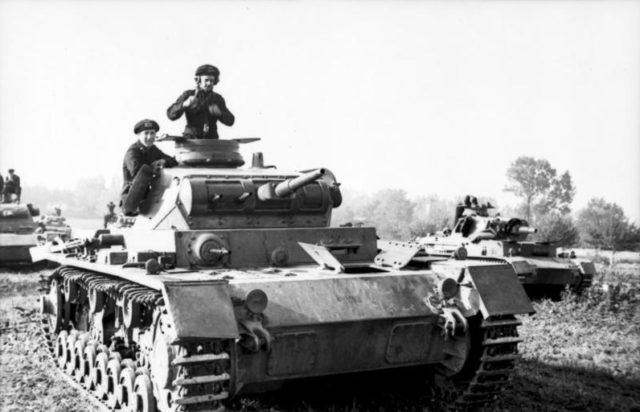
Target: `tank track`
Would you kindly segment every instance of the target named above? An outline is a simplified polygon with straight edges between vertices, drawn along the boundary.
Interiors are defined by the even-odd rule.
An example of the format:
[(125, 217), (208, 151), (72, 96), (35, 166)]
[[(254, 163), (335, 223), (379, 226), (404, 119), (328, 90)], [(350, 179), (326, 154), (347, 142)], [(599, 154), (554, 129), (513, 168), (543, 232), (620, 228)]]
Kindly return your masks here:
[[(40, 336), (51, 360), (68, 379), (76, 383), (75, 387), (81, 389), (106, 410), (137, 411), (225, 411), (222, 401), (229, 397), (229, 388), (232, 381), (231, 354), (231, 342), (223, 340), (184, 342), (170, 345), (171, 361), (166, 371), (157, 371), (151, 367), (149, 358), (137, 350), (110, 345), (97, 339), (93, 327), (77, 329), (73, 321), (81, 308), (95, 298), (97, 292), (103, 293), (115, 302), (130, 301), (140, 305), (141, 311), (154, 314), (154, 324), (163, 334), (162, 323), (167, 324), (168, 317), (160, 292), (122, 279), (69, 267), (60, 267), (50, 275), (42, 277), (39, 291), (46, 295), (55, 286), (64, 305), (58, 313), (72, 322), (60, 322), (55, 315), (41, 314)], [(168, 389), (154, 390), (153, 379), (159, 372), (169, 377)], [(67, 300), (71, 296), (78, 296), (73, 301)]]
[(575, 293), (580, 294), (584, 292), (584, 291), (592, 286), (593, 280), (593, 275), (591, 274), (582, 274), (582, 279), (580, 283), (575, 289)]
[(450, 410), (469, 410), (492, 403), (511, 386), (512, 374), (515, 369), (516, 362), (520, 359), (517, 344), (524, 340), (518, 336), (517, 327), (522, 323), (512, 316), (504, 316), (485, 319), (477, 322), (471, 338), (471, 348), (468, 360), (463, 368), (458, 374), (444, 384), (436, 384), (436, 392), (441, 402)]

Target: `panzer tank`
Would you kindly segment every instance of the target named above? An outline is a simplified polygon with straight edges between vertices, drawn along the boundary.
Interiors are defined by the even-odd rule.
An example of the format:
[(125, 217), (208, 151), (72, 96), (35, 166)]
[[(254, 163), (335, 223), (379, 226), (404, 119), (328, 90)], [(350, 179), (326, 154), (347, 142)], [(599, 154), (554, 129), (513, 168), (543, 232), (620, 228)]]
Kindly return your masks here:
[(55, 241), (59, 239), (66, 241), (70, 239), (72, 235), (72, 229), (66, 222), (66, 218), (65, 218), (59, 214), (59, 209), (57, 209), (55, 214), (50, 214), (42, 215), (37, 223), (37, 227), (36, 232), (40, 241), (49, 242)]
[(37, 225), (34, 221), (33, 217), (38, 215), (38, 211), (30, 205), (11, 203), (0, 203), (0, 265), (4, 266), (30, 264), (31, 260), (29, 249), (37, 245), (38, 241), (35, 232)]
[(460, 409), (493, 401), (505, 390), (518, 357), (518, 315), (534, 311), (511, 266), (481, 262), (452, 271), (413, 261), (418, 249), (391, 242), (379, 251), (374, 227), (330, 227), (332, 209), (342, 204), (339, 185), (331, 171), (321, 168), (297, 172), (265, 167), (262, 155), (255, 153), (251, 166), (246, 168), (238, 147), (247, 140), (175, 140), (178, 167), (157, 171), (142, 167), (123, 206), (126, 214), (138, 213), (133, 227), (115, 231), (98, 231), (94, 237), (31, 249), (34, 259), (56, 262), (61, 266), (42, 278), (41, 291), (42, 333), (58, 366), (111, 408), (129, 411), (185, 411), (222, 410), (234, 397), (268, 391), (308, 378), (404, 368), (424, 368), (423, 380), (435, 400)]
[(491, 216), (489, 210), (493, 208), (490, 204), (480, 205), (473, 201), (467, 196), (464, 203), (457, 206), (454, 219), (455, 224), (452, 231), (428, 236), (417, 240), (423, 247), (424, 252), (432, 256), (450, 256), (459, 259), (474, 261), (503, 262), (512, 266), (522, 284), (531, 297), (547, 296), (558, 297), (561, 291), (568, 287), (573, 291), (578, 293), (590, 286), (596, 273), (595, 266), (591, 261), (575, 258), (575, 255), (559, 254), (556, 246), (550, 243), (527, 241), (529, 235), (536, 233), (536, 229), (530, 226), (526, 220), (518, 218), (503, 218), (498, 215)]

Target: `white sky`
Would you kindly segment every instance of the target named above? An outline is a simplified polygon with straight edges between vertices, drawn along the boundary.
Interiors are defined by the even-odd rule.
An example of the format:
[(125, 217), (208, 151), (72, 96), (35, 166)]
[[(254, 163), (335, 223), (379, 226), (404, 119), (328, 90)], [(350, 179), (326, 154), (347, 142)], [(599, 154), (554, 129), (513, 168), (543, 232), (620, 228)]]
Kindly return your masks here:
[(0, 6), (0, 170), (15, 168), (25, 184), (41, 183), (58, 187), (72, 187), (77, 175), (120, 175), (123, 152), (134, 139), (132, 125), (146, 116), (160, 121), (162, 131), (179, 134), (185, 121), (170, 122), (164, 112), (183, 90), (193, 87), (193, 72), (200, 63), (216, 64), (222, 72), (219, 90), (236, 116), (234, 128), (220, 127), (221, 138), (260, 136), (264, 141), (245, 147), (248, 162), (252, 150), (264, 150), (266, 162), (285, 169), (330, 168), (346, 188), (372, 192), (381, 188), (401, 187), (413, 194), (436, 193), (448, 198), (470, 193), (513, 203), (513, 198), (503, 193), (507, 166), (519, 155), (547, 158), (559, 171), (569, 170), (578, 189), (573, 210), (583, 207), (595, 195), (620, 204), (632, 220), (640, 221), (640, 1), (462, 1), (444, 2), (391, 1), (321, 2), (310, 1), (224, 2), (194, 1), (1, 1)]

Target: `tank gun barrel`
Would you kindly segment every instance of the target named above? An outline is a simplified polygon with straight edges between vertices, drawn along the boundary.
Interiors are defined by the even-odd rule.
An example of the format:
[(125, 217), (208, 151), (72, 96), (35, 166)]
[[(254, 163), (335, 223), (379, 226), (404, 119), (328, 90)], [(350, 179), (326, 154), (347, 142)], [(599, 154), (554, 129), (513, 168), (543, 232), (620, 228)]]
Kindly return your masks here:
[(538, 230), (535, 228), (526, 226), (526, 227), (521, 226), (511, 233), (516, 234), (532, 234), (537, 233)]
[(284, 197), (288, 196), (301, 187), (306, 185), (318, 179), (324, 175), (325, 171), (324, 169), (317, 169), (312, 171), (305, 173), (295, 178), (288, 179), (285, 181), (278, 184), (274, 189), (275, 193), (278, 197)]
[(258, 197), (262, 200), (266, 200), (284, 198), (294, 193), (298, 189), (324, 176), (326, 170), (321, 168), (304, 173), (297, 177), (288, 179), (277, 184), (273, 183), (266, 183), (258, 188)]

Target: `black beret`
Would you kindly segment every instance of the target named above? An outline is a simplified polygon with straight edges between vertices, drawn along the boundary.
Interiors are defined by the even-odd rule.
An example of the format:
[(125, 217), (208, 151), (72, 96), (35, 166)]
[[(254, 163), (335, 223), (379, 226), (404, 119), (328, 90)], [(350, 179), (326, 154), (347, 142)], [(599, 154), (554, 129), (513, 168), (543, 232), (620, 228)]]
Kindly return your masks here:
[(14, 169), (8, 169), (9, 174), (10, 173), (14, 173)]
[(134, 127), (134, 133), (137, 134), (141, 132), (146, 130), (150, 130), (159, 131), (159, 127), (158, 123), (153, 120), (148, 119), (144, 119), (136, 123)]
[(207, 75), (219, 76), (220, 72), (219, 71), (215, 66), (207, 64), (198, 67), (195, 73), (196, 76)]

